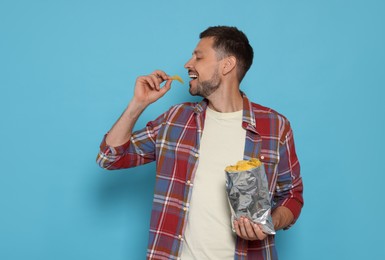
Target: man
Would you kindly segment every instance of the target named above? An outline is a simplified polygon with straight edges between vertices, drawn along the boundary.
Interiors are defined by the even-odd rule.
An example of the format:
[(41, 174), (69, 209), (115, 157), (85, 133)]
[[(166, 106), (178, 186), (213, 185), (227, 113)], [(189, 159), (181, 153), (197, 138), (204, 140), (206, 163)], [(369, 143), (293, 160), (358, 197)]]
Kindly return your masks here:
[[(246, 36), (235, 27), (218, 26), (209, 28), (200, 34), (201, 39), (193, 52), (192, 57), (185, 65), (190, 77), (190, 93), (205, 98), (199, 103), (185, 103), (174, 106), (156, 119), (148, 123), (144, 129), (132, 133), (135, 122), (147, 106), (161, 98), (171, 88), (172, 78), (160, 69), (149, 75), (137, 78), (133, 98), (120, 118), (105, 137), (101, 145), (97, 161), (100, 166), (107, 169), (117, 169), (133, 167), (155, 161), (157, 172), (147, 255), (147, 259), (277, 259), (274, 240), (274, 236), (264, 234), (259, 226), (246, 218), (240, 218), (230, 224), (230, 212), (225, 191), (225, 167), (243, 159), (258, 158), (264, 165), (272, 198), (272, 218), (276, 230), (289, 227), (296, 221), (303, 205), (302, 190), (299, 163), (295, 152), (293, 134), (288, 120), (280, 114), (270, 109), (250, 102), (244, 93), (239, 90), (240, 83), (253, 62), (253, 51)], [(231, 224), (233, 224), (236, 234), (232, 233)]]

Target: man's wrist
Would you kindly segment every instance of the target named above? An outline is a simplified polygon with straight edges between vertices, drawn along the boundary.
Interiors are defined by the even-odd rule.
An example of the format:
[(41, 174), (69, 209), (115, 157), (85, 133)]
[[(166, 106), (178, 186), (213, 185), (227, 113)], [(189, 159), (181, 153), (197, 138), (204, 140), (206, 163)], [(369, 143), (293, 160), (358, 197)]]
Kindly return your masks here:
[(272, 219), (274, 226), (275, 230), (279, 230), (284, 228), (290, 225), (294, 220), (294, 216), (293, 214), (287, 207), (283, 206), (279, 206), (279, 207), (275, 209), (272, 213)]
[(146, 103), (139, 100), (135, 99), (135, 96), (130, 102), (127, 107), (126, 110), (130, 110), (134, 113), (136, 113), (140, 115), (146, 108), (149, 104)]

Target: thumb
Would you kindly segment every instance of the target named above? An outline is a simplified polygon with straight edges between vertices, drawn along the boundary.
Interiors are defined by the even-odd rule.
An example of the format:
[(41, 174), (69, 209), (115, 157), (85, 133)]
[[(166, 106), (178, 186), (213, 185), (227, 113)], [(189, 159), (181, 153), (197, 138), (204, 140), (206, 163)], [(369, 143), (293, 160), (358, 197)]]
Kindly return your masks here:
[(161, 92), (163, 96), (165, 94), (171, 89), (171, 86), (172, 80), (167, 80), (167, 81), (163, 87), (159, 90), (160, 94)]

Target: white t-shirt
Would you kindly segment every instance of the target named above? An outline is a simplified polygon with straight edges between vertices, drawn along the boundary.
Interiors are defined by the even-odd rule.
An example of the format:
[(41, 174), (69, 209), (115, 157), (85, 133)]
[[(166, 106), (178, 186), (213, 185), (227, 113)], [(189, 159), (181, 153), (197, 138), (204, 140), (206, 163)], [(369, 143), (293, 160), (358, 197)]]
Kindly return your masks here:
[(194, 180), (186, 229), (184, 235), (184, 240), (182, 248), (181, 260), (201, 260), (208, 259), (212, 260), (219, 259), (221, 260), (234, 259), (236, 234), (232, 232), (231, 225), (231, 214), (227, 198), (225, 186), (226, 179), (224, 170), (226, 166), (234, 164), (238, 161), (243, 159), (245, 142), (246, 132), (242, 127), (242, 110), (231, 113), (220, 113), (207, 108), (204, 128), (201, 139), (198, 165)]

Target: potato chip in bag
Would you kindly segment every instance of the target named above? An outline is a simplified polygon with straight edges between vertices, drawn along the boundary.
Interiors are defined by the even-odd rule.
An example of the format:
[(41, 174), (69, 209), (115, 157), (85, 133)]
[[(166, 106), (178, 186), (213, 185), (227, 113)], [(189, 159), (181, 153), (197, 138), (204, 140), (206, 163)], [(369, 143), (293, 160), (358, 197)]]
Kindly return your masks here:
[(232, 165), (225, 168), (226, 178), (226, 190), (230, 207), (232, 213), (231, 218), (231, 224), (233, 220), (238, 219), (243, 215), (253, 222), (259, 224), (265, 234), (275, 234), (274, 227), (271, 216), (271, 199), (269, 193), (267, 176), (266, 176), (263, 164), (257, 159), (252, 159), (247, 161), (239, 161), (236, 165)]

